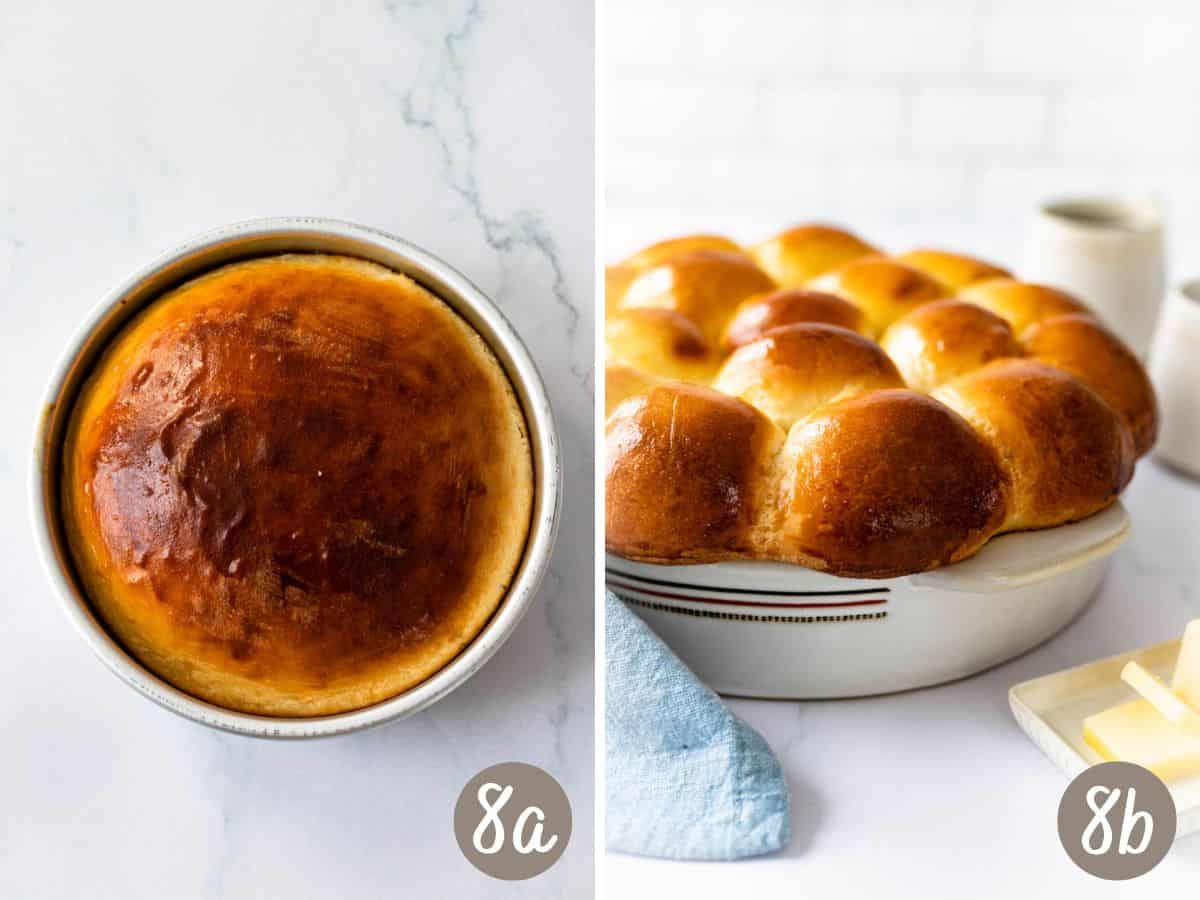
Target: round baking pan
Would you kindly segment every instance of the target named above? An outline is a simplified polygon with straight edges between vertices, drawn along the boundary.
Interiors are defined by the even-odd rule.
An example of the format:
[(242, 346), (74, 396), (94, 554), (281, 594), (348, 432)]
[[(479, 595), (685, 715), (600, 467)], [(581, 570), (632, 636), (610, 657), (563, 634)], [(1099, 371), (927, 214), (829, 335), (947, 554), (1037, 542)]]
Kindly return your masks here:
[[(513, 631), (531, 603), (548, 565), (559, 518), (561, 471), (557, 435), (544, 384), (525, 346), (497, 307), (465, 277), (444, 262), (413, 244), (372, 228), (328, 219), (298, 217), (255, 220), (207, 232), (164, 254), (114, 288), (81, 325), (51, 377), (37, 424), (29, 476), (34, 535), (47, 573), (69, 619), (104, 664), (124, 682), (163, 707), (202, 724), (232, 732), (272, 738), (310, 738), (350, 732), (408, 716), (441, 699), (477, 672)], [(473, 642), (435, 675), (400, 695), (362, 709), (323, 717), (287, 718), (255, 715), (224, 709), (194, 697), (161, 680), (128, 654), (97, 619), (75, 576), (60, 521), (58, 495), (61, 444), (75, 396), (103, 349), (131, 316), (168, 291), (190, 279), (231, 262), (277, 254), (305, 252), (339, 254), (369, 260), (409, 276), (447, 303), (483, 337), (507, 373), (523, 410), (533, 455), (535, 494), (531, 525), (521, 562), (503, 602)]]

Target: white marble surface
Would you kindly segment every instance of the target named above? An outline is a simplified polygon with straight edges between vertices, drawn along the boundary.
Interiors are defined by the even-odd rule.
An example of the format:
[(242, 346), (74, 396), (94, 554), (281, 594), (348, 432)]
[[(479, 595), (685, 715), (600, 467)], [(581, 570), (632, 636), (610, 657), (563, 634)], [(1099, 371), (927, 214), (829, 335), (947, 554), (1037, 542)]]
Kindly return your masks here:
[[(592, 6), (583, 0), (321, 3), (316, 0), (215, 0), (202, 4), (68, 2), (0, 5), (0, 416), (0, 565), (5, 573), (0, 636), (0, 898), (174, 898), (457, 896), (583, 897), (591, 893), (593, 812), (591, 318), (593, 205)], [(426, 713), (372, 732), (308, 744), (265, 743), (211, 732), (156, 708), (111, 677), (70, 629), (39, 570), (27, 525), (25, 477), (35, 409), (49, 369), (81, 316), (117, 278), (196, 231), (250, 217), (299, 213), (349, 218), (400, 234), (454, 263), (497, 301), (525, 337), (549, 385), (563, 436), (567, 509), (551, 573), (537, 603), (508, 644), (474, 680)], [(566, 855), (552, 871), (523, 885), (486, 881), (459, 854), (450, 829), (452, 804), (468, 778), (486, 765), (514, 758), (542, 765), (562, 780), (575, 806), (575, 832)]]
[(681, 895), (704, 899), (737, 896), (940, 898), (1182, 897), (1194, 894), (1200, 875), (1200, 834), (1178, 841), (1155, 871), (1130, 883), (1102, 882), (1077, 870), (1060, 846), (1056, 822), (1058, 804), (1068, 781), (1018, 728), (1007, 705), (1007, 689), (1021, 681), (1179, 635), (1187, 621), (1200, 615), (1200, 483), (1188, 481), (1153, 462), (1143, 462), (1124, 499), (1133, 519), (1132, 539), (1118, 551), (1098, 597), (1066, 630), (1029, 654), (975, 677), (949, 685), (887, 697), (842, 701), (804, 702), (733, 700), (730, 707), (761, 733), (780, 757), (792, 795), (794, 837), (791, 846), (778, 856), (732, 864), (677, 863), (608, 853), (605, 864), (609, 897)]

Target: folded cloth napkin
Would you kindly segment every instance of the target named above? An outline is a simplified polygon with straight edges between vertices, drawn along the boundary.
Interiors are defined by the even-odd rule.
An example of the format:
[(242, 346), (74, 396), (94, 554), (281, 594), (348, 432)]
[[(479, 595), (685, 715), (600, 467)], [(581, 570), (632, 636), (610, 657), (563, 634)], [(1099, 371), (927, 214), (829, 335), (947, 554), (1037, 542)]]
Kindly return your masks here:
[(623, 602), (610, 593), (606, 597), (607, 846), (612, 850), (666, 858), (706, 860), (728, 860), (774, 852), (788, 844), (791, 832), (787, 784), (778, 760), (760, 735), (737, 718)]

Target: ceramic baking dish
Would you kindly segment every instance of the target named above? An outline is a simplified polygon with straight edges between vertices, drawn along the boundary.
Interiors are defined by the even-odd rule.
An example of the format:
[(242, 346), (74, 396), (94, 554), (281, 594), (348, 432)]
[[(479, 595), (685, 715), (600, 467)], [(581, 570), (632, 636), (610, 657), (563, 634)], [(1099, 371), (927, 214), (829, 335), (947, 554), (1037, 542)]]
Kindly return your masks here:
[(608, 587), (628, 602), (703, 681), (721, 694), (750, 697), (808, 699), (863, 696), (917, 688), (969, 676), (1019, 655), (1049, 638), (1072, 620), (1093, 596), (1105, 573), (1111, 555), (1129, 535), (1129, 516), (1120, 502), (1081, 522), (1042, 531), (1010, 534), (993, 539), (970, 560), (917, 575), (881, 580), (842, 578), (787, 564), (744, 561), (688, 566), (641, 564), (610, 555), (606, 561)]
[[(52, 375), (37, 426), (30, 468), (30, 493), (34, 534), (46, 571), (69, 619), (104, 664), (127, 684), (161, 706), (200, 723), (232, 732), (274, 738), (318, 737), (352, 731), (410, 715), (445, 696), (472, 676), (511, 634), (530, 605), (548, 565), (558, 524), (561, 495), (561, 467), (555, 423), (543, 382), (524, 344), (498, 309), (470, 281), (446, 263), (402, 239), (368, 227), (326, 219), (297, 217), (259, 220), (231, 225), (202, 235), (159, 257), (112, 289), (81, 326)], [(411, 277), (447, 303), (483, 337), (510, 378), (524, 414), (534, 458), (534, 508), (523, 559), (500, 606), (474, 641), (434, 676), (398, 696), (359, 710), (321, 717), (284, 718), (254, 715), (221, 708), (184, 693), (151, 673), (127, 653), (97, 619), (75, 577), (59, 520), (58, 485), (60, 446), (74, 398), (99, 354), (127, 320), (166, 291), (207, 271), (232, 262), (263, 256), (298, 252), (335, 253), (370, 260)]]

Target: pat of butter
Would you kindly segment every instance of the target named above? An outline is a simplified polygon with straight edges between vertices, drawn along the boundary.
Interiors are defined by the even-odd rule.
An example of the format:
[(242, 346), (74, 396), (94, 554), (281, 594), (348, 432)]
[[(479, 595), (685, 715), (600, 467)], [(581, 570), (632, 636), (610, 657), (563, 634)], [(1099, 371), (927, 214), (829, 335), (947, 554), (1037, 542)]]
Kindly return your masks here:
[(1172, 683), (1173, 691), (1194, 709), (1200, 709), (1200, 618), (1189, 623), (1184, 633)]
[(1135, 690), (1175, 727), (1185, 734), (1200, 737), (1200, 714), (1159, 678), (1135, 661), (1129, 661), (1121, 672), (1121, 678)]
[(1126, 761), (1141, 765), (1165, 780), (1182, 777), (1200, 770), (1200, 737), (1189, 735), (1176, 728), (1147, 700), (1141, 699), (1114, 707), (1086, 718), (1084, 722), (1084, 740), (1107, 761)]

